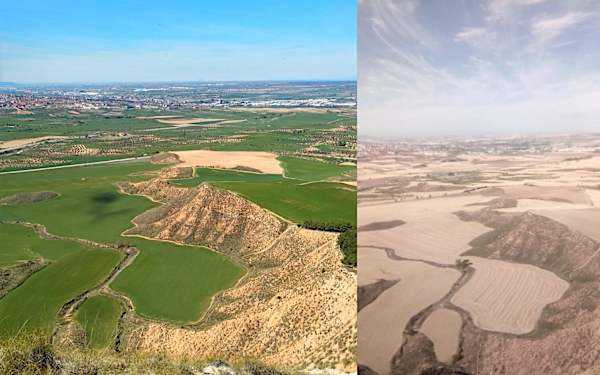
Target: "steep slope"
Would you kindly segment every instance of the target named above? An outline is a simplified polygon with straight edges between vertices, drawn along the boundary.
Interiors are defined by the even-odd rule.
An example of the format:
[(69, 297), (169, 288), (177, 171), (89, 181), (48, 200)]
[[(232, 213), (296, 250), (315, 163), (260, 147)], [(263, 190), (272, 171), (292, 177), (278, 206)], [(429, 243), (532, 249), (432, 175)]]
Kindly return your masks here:
[(135, 227), (125, 233), (127, 235), (140, 235), (152, 238), (177, 241), (182, 243), (206, 246), (231, 255), (241, 256), (245, 253), (262, 249), (274, 241), (283, 231), (287, 224), (264, 209), (230, 192), (217, 189), (207, 185), (201, 185), (193, 189), (177, 188), (161, 180), (152, 180), (147, 182), (132, 185), (122, 189), (128, 192), (148, 196), (157, 201), (165, 202), (164, 205), (148, 211), (134, 219)]
[(217, 357), (230, 361), (242, 357), (255, 357), (274, 365), (297, 367), (309, 366), (354, 369), (356, 344), (356, 274), (343, 268), (341, 264), (342, 254), (337, 245), (337, 234), (308, 230), (287, 223), (273, 214), (233, 193), (204, 185), (191, 189), (175, 188), (159, 179), (121, 187), (125, 192), (146, 195), (165, 204), (137, 217), (133, 222), (137, 225), (126, 233), (190, 244), (207, 246), (233, 256), (248, 267), (249, 272), (239, 285), (217, 297), (201, 323), (195, 327), (177, 327), (164, 323), (142, 322), (127, 339), (128, 347), (153, 352), (161, 352), (198, 358)]

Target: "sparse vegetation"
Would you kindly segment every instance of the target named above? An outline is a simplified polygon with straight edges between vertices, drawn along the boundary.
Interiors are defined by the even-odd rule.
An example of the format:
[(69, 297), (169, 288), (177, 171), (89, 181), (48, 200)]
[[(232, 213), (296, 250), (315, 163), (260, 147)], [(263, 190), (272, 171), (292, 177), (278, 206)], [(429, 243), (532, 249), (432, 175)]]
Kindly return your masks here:
[(116, 353), (112, 351), (59, 345), (53, 344), (48, 337), (38, 332), (18, 335), (0, 340), (0, 373), (9, 375), (41, 375), (62, 374), (79, 375), (102, 374), (147, 374), (176, 375), (205, 373), (204, 369), (208, 367), (232, 374), (249, 375), (281, 375), (298, 373), (280, 370), (257, 361), (241, 361), (230, 364), (222, 361), (194, 360), (181, 360), (171, 359), (161, 355), (144, 354), (134, 352)]

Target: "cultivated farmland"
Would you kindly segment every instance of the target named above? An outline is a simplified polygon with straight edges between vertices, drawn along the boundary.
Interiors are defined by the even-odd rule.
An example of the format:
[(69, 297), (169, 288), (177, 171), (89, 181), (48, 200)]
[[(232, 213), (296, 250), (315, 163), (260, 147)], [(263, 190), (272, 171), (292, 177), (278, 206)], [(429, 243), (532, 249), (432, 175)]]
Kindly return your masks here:
[(271, 365), (289, 368), (324, 367), (354, 370), (356, 361), (356, 271), (342, 263), (346, 250), (355, 254), (357, 249), (337, 244), (340, 230), (350, 234), (356, 225), (355, 150), (355, 110), (284, 111), (248, 111), (229, 109), (143, 110), (127, 109), (78, 111), (42, 108), (30, 112), (31, 122), (12, 114), (0, 119), (0, 141), (35, 138), (35, 142), (17, 141), (18, 150), (3, 151), (0, 161), (0, 234), (5, 245), (0, 251), (0, 270), (9, 280), (0, 282), (0, 331), (7, 340), (17, 332), (37, 332), (62, 348), (126, 352), (158, 352), (169, 357), (218, 358), (233, 361), (257, 357)]
[[(600, 145), (600, 136), (552, 136), (528, 139), (523, 143), (492, 139), (448, 140), (438, 143), (416, 141), (396, 144), (362, 144), (359, 174), (359, 271), (360, 298), (359, 327), (368, 326), (368, 344), (359, 339), (359, 352), (373, 353), (361, 358), (361, 368), (383, 374), (421, 374), (425, 371), (444, 373), (475, 373), (530, 374), (534, 373), (571, 374), (586, 373), (575, 364), (589, 363), (588, 373), (599, 371), (600, 365), (587, 361), (589, 349), (597, 346), (595, 334), (599, 321), (595, 312), (600, 300), (597, 294), (600, 273), (597, 199), (600, 191), (600, 178), (594, 165), (600, 160), (595, 151)], [(435, 299), (415, 308), (407, 299), (450, 271), (458, 274)], [(407, 287), (407, 282), (424, 264), (432, 270)], [(387, 266), (388, 262), (405, 265)], [(402, 318), (385, 320), (385, 316)]]

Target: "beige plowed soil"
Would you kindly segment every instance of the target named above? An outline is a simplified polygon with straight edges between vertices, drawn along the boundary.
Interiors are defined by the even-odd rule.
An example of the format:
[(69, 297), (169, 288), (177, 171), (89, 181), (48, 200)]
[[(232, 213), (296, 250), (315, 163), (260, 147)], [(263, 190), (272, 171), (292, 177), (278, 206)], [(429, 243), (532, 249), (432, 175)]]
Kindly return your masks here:
[[(403, 331), (410, 318), (431, 304), (437, 301), (447, 294), (450, 289), (460, 276), (459, 272), (454, 269), (434, 267), (421, 262), (401, 261), (388, 260), (386, 265), (380, 264), (380, 268), (386, 267), (384, 274), (392, 274), (394, 278), (400, 276), (400, 282), (385, 291), (374, 301), (359, 312), (358, 321), (360, 335), (359, 340), (359, 355), (360, 363), (369, 367), (382, 375), (391, 374), (391, 362), (394, 355), (401, 347), (403, 338)], [(372, 268), (364, 264), (370, 257), (364, 255), (359, 274), (363, 272), (363, 267)], [(360, 250), (367, 255), (376, 250)]]
[(392, 204), (361, 207), (359, 215), (359, 227), (382, 221), (403, 220), (405, 224), (388, 229), (368, 231), (360, 231), (358, 241), (361, 246), (376, 246), (393, 248), (399, 256), (411, 259), (419, 259), (448, 264), (453, 264), (458, 256), (469, 248), (469, 241), (490, 230), (481, 224), (476, 222), (466, 223), (452, 213), (464, 209), (466, 205), (489, 200), (489, 198), (481, 196), (466, 196), (458, 198), (443, 198), (419, 201), (409, 201)]
[(283, 169), (277, 159), (277, 155), (269, 152), (223, 151), (197, 150), (192, 150), (188, 151), (177, 151), (172, 153), (177, 155), (181, 162), (180, 167), (210, 167), (228, 169), (239, 167), (245, 167), (254, 169), (264, 173), (275, 174), (283, 174)]
[(522, 334), (530, 332), (534, 329), (543, 309), (547, 305), (560, 299), (569, 286), (567, 282), (550, 272), (534, 266), (475, 257), (469, 257), (475, 269), (473, 277), (457, 292), (451, 302), (469, 312), (475, 324), (484, 330), (517, 334)]
[[(446, 363), (441, 362), (435, 346), (450, 324), (427, 327), (436, 314), (429, 309), (415, 312), (408, 324), (404, 320), (396, 324), (405, 327), (404, 341), (390, 362), (366, 364), (373, 369), (391, 367), (396, 374), (409, 375), (435, 374), (554, 375), (600, 374), (600, 314), (600, 248), (597, 210), (600, 205), (600, 159), (596, 150), (600, 145), (600, 136), (588, 135), (584, 137), (547, 137), (543, 142), (548, 149), (561, 151), (497, 152), (494, 141), (483, 140), (474, 148), (470, 142), (446, 141), (367, 145), (359, 152), (359, 225), (403, 219), (403, 225), (387, 230), (359, 232), (361, 251), (369, 243), (379, 243), (388, 253), (450, 265), (457, 259), (470, 259), (474, 264), (458, 263), (454, 266), (465, 273), (449, 295), (436, 302), (432, 308), (452, 310), (460, 315), (463, 325), (459, 332), (458, 356)], [(359, 270), (359, 281), (370, 287), (369, 302), (360, 312), (371, 309), (393, 290), (398, 290), (403, 280), (397, 273), (381, 268), (386, 259), (366, 251), (371, 260), (359, 256), (360, 264), (370, 264), (366, 277), (362, 277), (362, 265)], [(445, 215), (453, 215), (466, 223), (484, 225), (486, 230), (472, 236)], [(373, 351), (386, 347), (390, 323), (385, 321), (378, 338), (373, 336)], [(405, 316), (405, 304), (399, 302), (387, 304), (388, 313)], [(387, 274), (401, 279), (396, 284), (377, 282)], [(465, 244), (466, 255), (457, 251)], [(452, 210), (442, 208), (453, 204)], [(411, 221), (419, 224), (411, 228)]]
[(439, 361), (447, 363), (451, 362), (458, 349), (460, 331), (462, 324), (462, 317), (455, 311), (447, 309), (437, 309), (428, 316), (421, 328), (421, 332), (428, 336), (433, 343), (436, 357)]
[(44, 137), (39, 137), (19, 139), (12, 140), (8, 141), (0, 142), (0, 149), (5, 149), (19, 147), (37, 143), (45, 141), (65, 139), (67, 137), (59, 136), (42, 136)]

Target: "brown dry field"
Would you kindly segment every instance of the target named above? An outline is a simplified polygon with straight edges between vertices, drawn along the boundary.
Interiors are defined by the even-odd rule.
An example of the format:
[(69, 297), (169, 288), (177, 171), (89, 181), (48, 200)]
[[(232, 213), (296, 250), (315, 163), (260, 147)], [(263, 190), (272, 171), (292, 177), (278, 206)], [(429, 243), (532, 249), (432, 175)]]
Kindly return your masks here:
[(559, 222), (571, 228), (596, 241), (600, 242), (600, 208), (588, 208), (584, 209), (571, 209), (555, 210), (539, 209), (534, 211), (534, 213), (544, 216)]
[(436, 356), (439, 361), (449, 363), (453, 357), (457, 352), (458, 348), (460, 331), (462, 324), (462, 319), (459, 313), (455, 311), (447, 309), (437, 309), (428, 316), (420, 330), (429, 337), (433, 343)]
[(524, 334), (533, 330), (545, 306), (560, 299), (569, 286), (567, 282), (550, 272), (534, 266), (475, 257), (468, 257), (473, 263), (475, 271), (471, 280), (459, 290), (453, 298), (451, 302), (469, 312), (477, 326), (485, 330), (516, 334)]
[(181, 162), (178, 167), (208, 167), (228, 169), (239, 167), (244, 167), (251, 168), (264, 173), (273, 174), (283, 174), (283, 169), (277, 159), (277, 154), (266, 152), (238, 151), (221, 151), (199, 150), (192, 150), (188, 151), (176, 151), (172, 153), (177, 155)]
[(452, 213), (464, 209), (466, 205), (489, 200), (489, 198), (481, 196), (466, 196), (453, 199), (435, 199), (423, 201), (412, 201), (359, 207), (359, 227), (366, 226), (370, 224), (383, 221), (402, 220), (406, 224), (387, 229), (361, 232), (358, 240), (360, 246), (373, 246), (393, 248), (399, 256), (410, 259), (418, 259), (447, 264), (453, 264), (457, 256), (467, 249), (470, 240), (490, 230), (479, 223), (465, 223)]
[[(382, 375), (391, 373), (390, 365), (393, 355), (401, 348), (404, 327), (410, 318), (429, 305), (443, 297), (460, 276), (459, 272), (450, 268), (442, 269), (420, 262), (388, 260), (380, 260), (381, 265), (373, 270), (369, 270), (369, 275), (365, 278), (371, 280), (386, 275), (392, 275), (401, 279), (398, 283), (384, 292), (372, 303), (362, 309), (358, 317), (359, 341), (358, 352), (359, 362), (370, 367)], [(361, 265), (359, 280), (359, 285), (364, 282), (362, 260), (366, 257), (361, 255), (359, 261)], [(383, 251), (360, 248), (361, 253), (366, 255), (373, 251), (384, 255)], [(402, 309), (396, 309), (395, 306), (402, 306)]]
[(42, 137), (26, 138), (0, 142), (0, 149), (13, 148), (27, 145), (32, 144), (43, 141), (50, 140), (55, 140), (64, 139), (67, 137), (59, 136), (44, 136)]
[[(600, 157), (596, 151), (600, 145), (600, 137), (579, 141), (554, 137), (547, 140), (558, 151), (501, 153), (479, 151), (469, 152), (420, 151), (416, 146), (407, 151), (394, 150), (388, 145), (374, 146), (359, 153), (358, 188), (358, 217), (360, 226), (381, 222), (404, 221), (403, 225), (371, 231), (359, 231), (359, 285), (385, 280), (401, 280), (375, 298), (359, 314), (359, 327), (369, 327), (360, 331), (359, 348), (363, 335), (368, 335), (372, 353), (384, 351), (386, 356), (364, 358), (359, 352), (359, 364), (380, 373), (392, 370), (399, 374), (420, 374), (426, 369), (461, 371), (468, 374), (580, 374), (591, 368), (600, 370), (600, 359), (583, 358), (586, 347), (576, 345), (565, 349), (571, 356), (552, 356), (567, 335), (588, 337), (600, 319), (595, 317), (595, 306), (600, 306), (600, 296), (595, 292), (600, 286), (600, 236)], [(385, 249), (398, 259), (421, 260), (433, 269), (430, 277), (422, 277), (421, 283), (427, 283), (450, 270), (464, 274), (452, 285), (450, 293), (430, 302), (435, 308), (424, 306), (417, 312), (404, 301), (414, 295), (414, 289), (422, 287), (415, 278), (413, 288), (403, 283), (402, 273), (386, 265)], [(541, 353), (550, 358), (542, 371), (537, 361), (515, 360), (520, 353)], [(404, 341), (393, 354), (389, 352), (390, 331), (404, 332)], [(393, 322), (377, 318), (390, 315), (403, 317)], [(494, 350), (502, 352), (502, 341), (508, 350), (505, 355), (494, 355)], [(423, 262), (405, 262), (414, 265), (416, 273)], [(571, 366), (576, 359), (585, 365)], [(462, 355), (454, 357), (450, 354), (458, 351)], [(470, 214), (458, 216), (459, 210)], [(394, 300), (384, 297), (394, 293)], [(419, 336), (414, 329), (426, 334)]]

